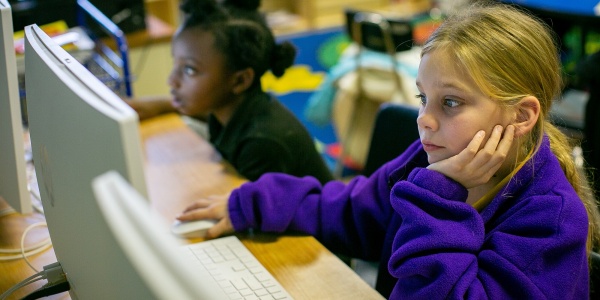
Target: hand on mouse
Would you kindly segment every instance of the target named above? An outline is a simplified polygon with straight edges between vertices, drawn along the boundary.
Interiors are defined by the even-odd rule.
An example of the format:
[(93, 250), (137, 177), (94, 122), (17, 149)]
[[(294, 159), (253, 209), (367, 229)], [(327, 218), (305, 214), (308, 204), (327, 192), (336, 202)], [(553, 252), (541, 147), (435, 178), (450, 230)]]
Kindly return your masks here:
[(228, 206), (229, 194), (217, 195), (210, 196), (204, 199), (197, 200), (190, 205), (178, 216), (175, 218), (181, 221), (189, 221), (201, 219), (212, 219), (219, 220), (214, 226), (207, 231), (206, 238), (214, 238), (235, 232), (228, 214)]
[(512, 144), (514, 136), (515, 127), (509, 124), (504, 131), (504, 135), (502, 126), (496, 125), (493, 130), (491, 135), (483, 147), (480, 147), (484, 140), (485, 132), (480, 130), (474, 137), (466, 148), (458, 154), (447, 159), (429, 165), (428, 169), (435, 170), (449, 177), (458, 182), (468, 189), (487, 183), (498, 170), (505, 160)]

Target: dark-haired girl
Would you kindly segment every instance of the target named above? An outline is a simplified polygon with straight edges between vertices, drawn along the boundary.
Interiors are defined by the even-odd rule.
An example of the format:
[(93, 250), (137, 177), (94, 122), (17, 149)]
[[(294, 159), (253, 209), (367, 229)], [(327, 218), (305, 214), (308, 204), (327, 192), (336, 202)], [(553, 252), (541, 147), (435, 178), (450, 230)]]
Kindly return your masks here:
[(285, 173), (300, 177), (310, 175), (323, 183), (332, 179), (331, 173), (316, 150), (312, 138), (297, 118), (277, 100), (262, 90), (260, 78), (269, 69), (275, 76), (281, 76), (293, 62), (297, 50), (287, 41), (278, 45), (258, 10), (260, 1), (229, 1), (191, 0), (183, 3), (181, 7), (185, 19), (172, 40), (173, 68), (168, 78), (172, 99), (153, 101), (130, 101), (130, 105), (137, 110), (141, 119), (158, 114), (175, 110), (182, 114), (193, 117), (208, 116), (210, 141), (226, 160), (230, 162), (241, 175), (252, 181), (269, 172)]

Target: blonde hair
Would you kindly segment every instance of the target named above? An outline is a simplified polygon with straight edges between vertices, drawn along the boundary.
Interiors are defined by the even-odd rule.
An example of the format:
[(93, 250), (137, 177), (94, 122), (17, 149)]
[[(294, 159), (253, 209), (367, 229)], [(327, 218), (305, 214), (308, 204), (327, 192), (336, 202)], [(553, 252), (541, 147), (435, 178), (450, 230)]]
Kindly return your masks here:
[(553, 99), (560, 95), (563, 86), (560, 63), (555, 36), (547, 25), (535, 17), (512, 6), (500, 4), (477, 3), (459, 13), (448, 17), (443, 24), (429, 38), (424, 45), (421, 56), (439, 48), (453, 54), (456, 62), (469, 74), (484, 93), (508, 108), (519, 102), (524, 96), (535, 96), (540, 102), (540, 115), (537, 123), (531, 132), (519, 139), (519, 159), (526, 159), (528, 153), (537, 151), (545, 134), (549, 137), (552, 152), (556, 155), (566, 176), (586, 207), (589, 222), (587, 246), (589, 251), (599, 242), (598, 227), (600, 216), (595, 199), (585, 176), (575, 164), (572, 154), (571, 141), (549, 121), (548, 117)]

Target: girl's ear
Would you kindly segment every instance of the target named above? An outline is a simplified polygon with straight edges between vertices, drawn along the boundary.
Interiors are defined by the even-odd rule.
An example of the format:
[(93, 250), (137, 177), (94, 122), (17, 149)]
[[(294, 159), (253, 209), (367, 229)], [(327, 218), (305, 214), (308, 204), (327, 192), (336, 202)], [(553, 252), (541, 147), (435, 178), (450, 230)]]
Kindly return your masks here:
[(234, 72), (232, 76), (233, 76), (232, 83), (233, 81), (232, 92), (236, 95), (241, 94), (247, 90), (252, 84), (254, 80), (255, 74), (253, 68), (247, 68)]
[(534, 127), (538, 121), (540, 112), (540, 105), (539, 101), (536, 97), (532, 96), (526, 96), (519, 101), (515, 107), (516, 117), (514, 124), (515, 128), (515, 137), (519, 137), (524, 135), (531, 131)]

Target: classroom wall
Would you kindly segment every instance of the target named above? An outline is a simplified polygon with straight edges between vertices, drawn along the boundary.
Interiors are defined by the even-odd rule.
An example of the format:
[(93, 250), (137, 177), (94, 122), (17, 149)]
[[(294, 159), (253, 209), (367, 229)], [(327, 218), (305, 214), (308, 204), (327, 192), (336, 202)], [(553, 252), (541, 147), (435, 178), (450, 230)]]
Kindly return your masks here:
[(154, 43), (144, 46), (137, 47), (130, 49), (129, 56), (132, 74), (134, 74), (133, 91), (135, 97), (154, 95), (169, 95), (169, 87), (167, 83), (167, 79), (172, 67), (171, 49), (170, 42), (163, 42), (161, 43)]

